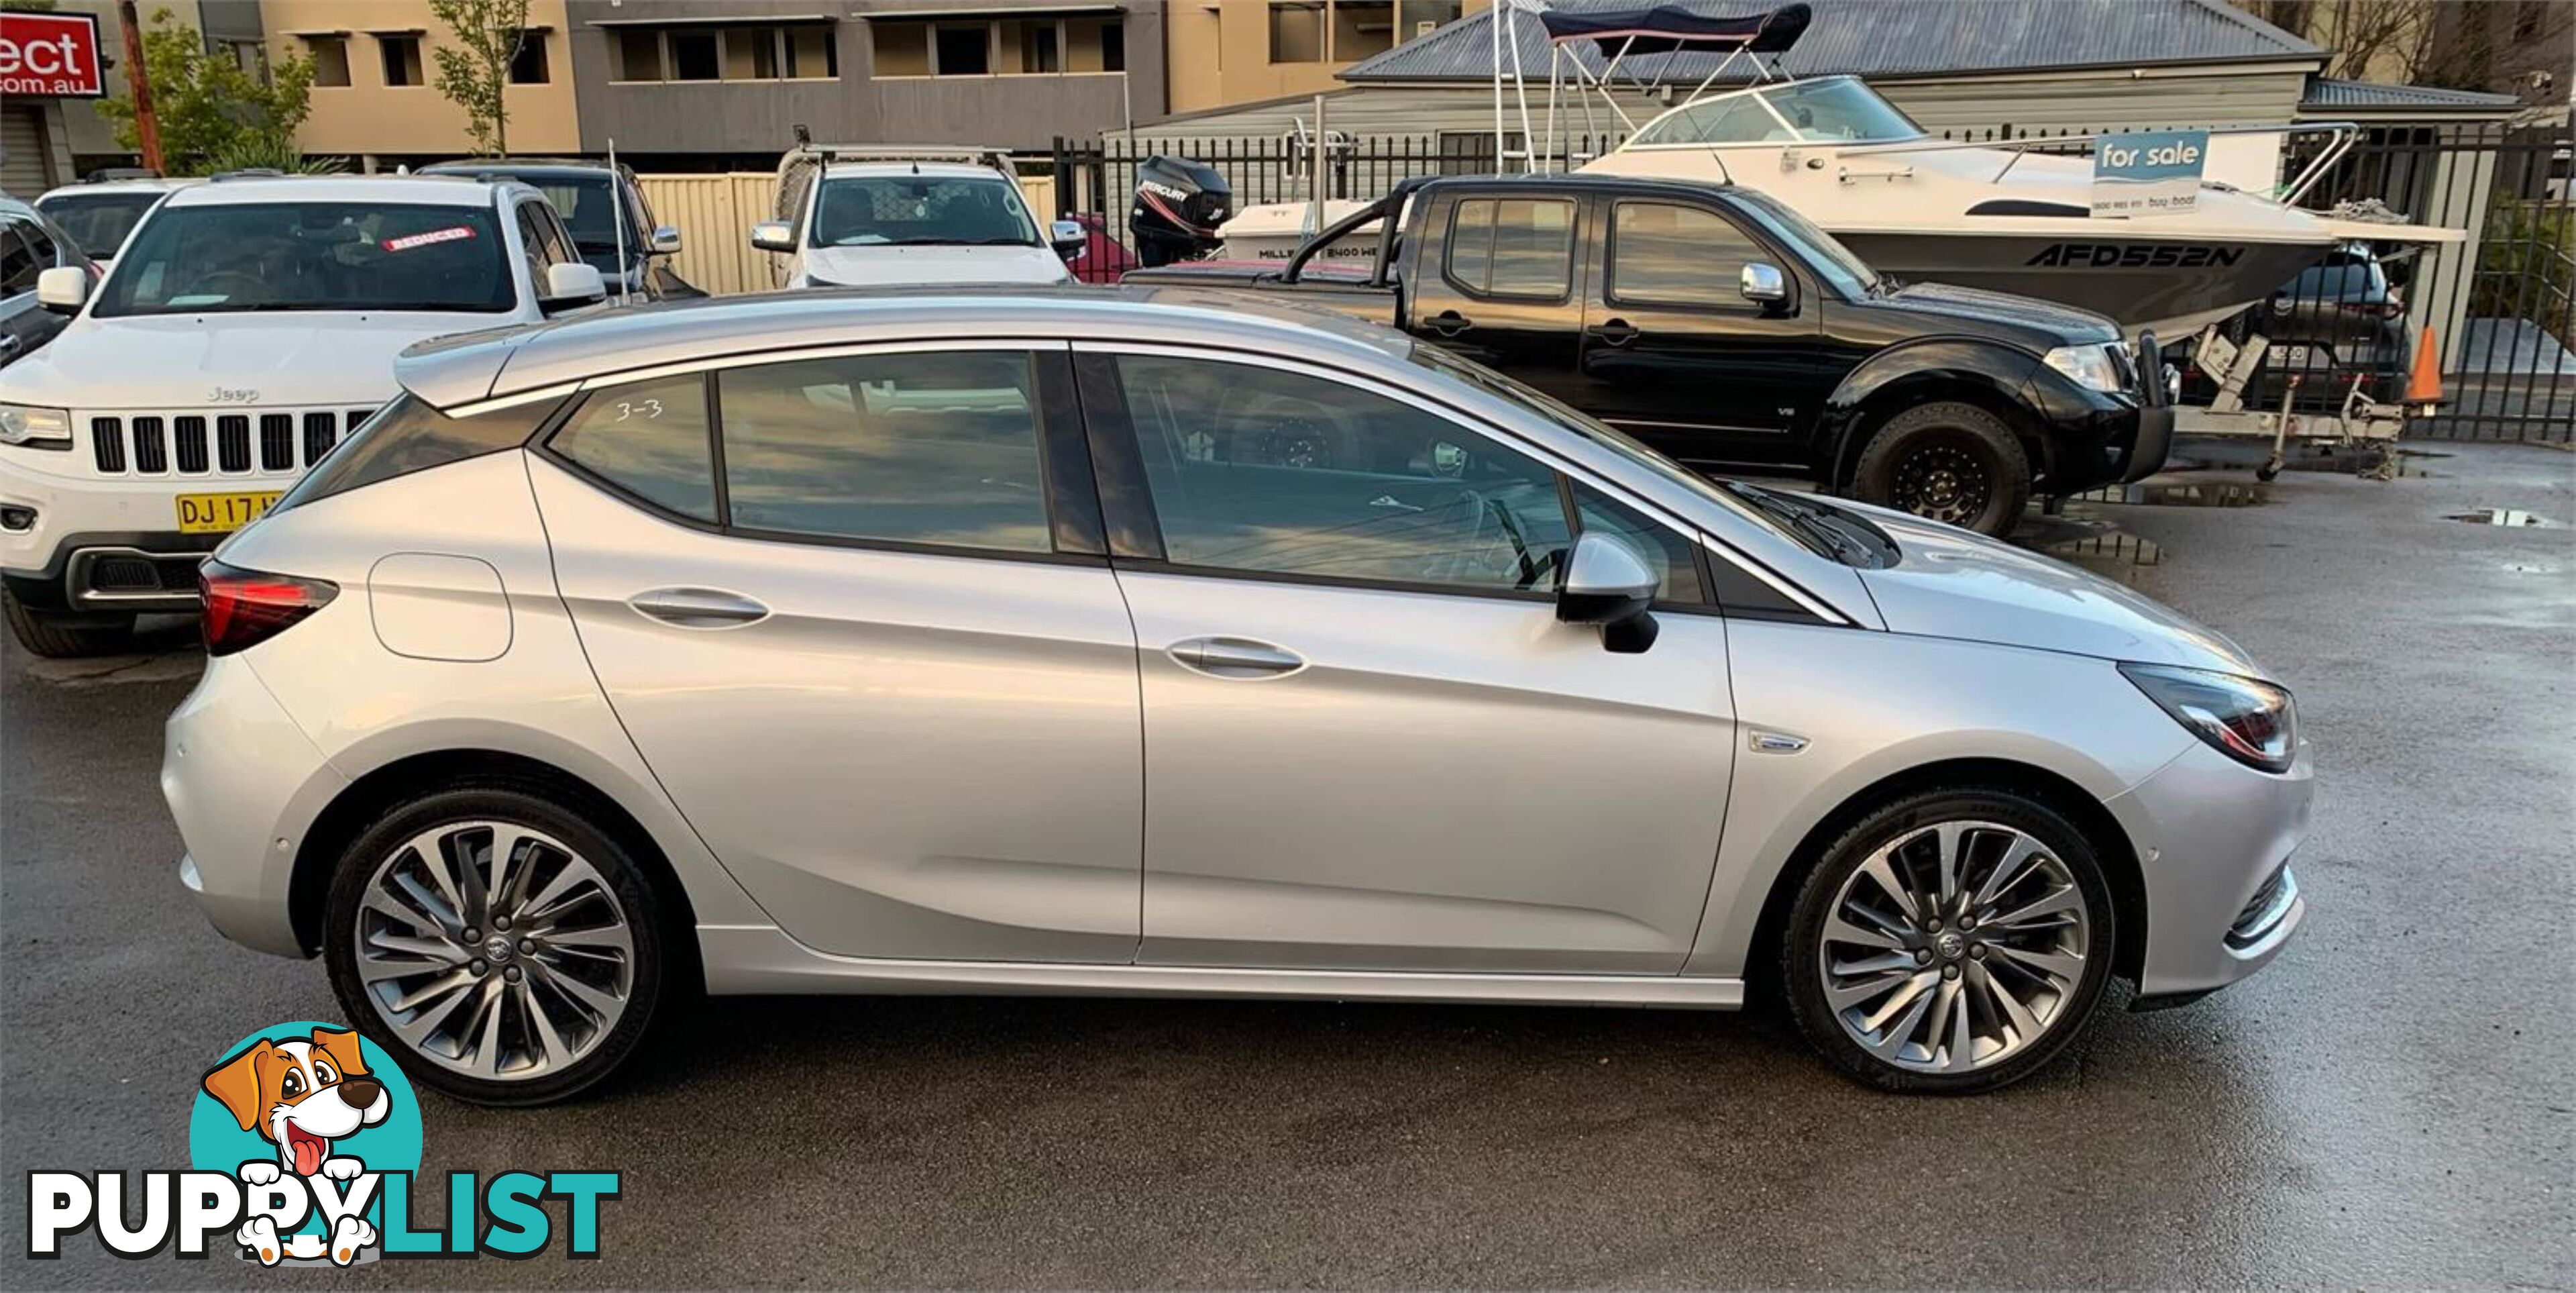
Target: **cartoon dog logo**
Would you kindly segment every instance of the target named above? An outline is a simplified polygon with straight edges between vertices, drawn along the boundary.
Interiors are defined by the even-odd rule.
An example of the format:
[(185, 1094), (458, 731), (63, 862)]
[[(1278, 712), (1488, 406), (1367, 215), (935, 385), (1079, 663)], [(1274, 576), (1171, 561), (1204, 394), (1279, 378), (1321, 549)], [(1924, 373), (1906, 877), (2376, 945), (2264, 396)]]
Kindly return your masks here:
[[(277, 1160), (243, 1162), (237, 1175), (249, 1186), (276, 1183), (282, 1172), (347, 1182), (367, 1170), (359, 1158), (333, 1154), (334, 1142), (387, 1119), (392, 1099), (384, 1083), (368, 1075), (356, 1032), (315, 1027), (309, 1040), (258, 1040), (205, 1074), (202, 1089), (225, 1107), (243, 1131), (254, 1131), (276, 1147)], [(235, 1238), (266, 1265), (285, 1258), (308, 1259), (325, 1256), (344, 1266), (378, 1239), (374, 1226), (358, 1216), (341, 1217), (327, 1238), (312, 1234), (279, 1235), (274, 1219), (256, 1215), (238, 1230)]]

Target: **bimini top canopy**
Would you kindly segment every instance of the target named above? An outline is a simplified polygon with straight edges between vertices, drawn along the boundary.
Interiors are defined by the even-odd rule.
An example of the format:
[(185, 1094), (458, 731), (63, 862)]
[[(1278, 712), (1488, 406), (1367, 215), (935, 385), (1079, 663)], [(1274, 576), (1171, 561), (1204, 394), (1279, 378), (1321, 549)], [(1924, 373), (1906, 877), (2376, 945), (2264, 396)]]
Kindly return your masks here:
[(1730, 47), (1757, 54), (1776, 54), (1790, 49), (1810, 23), (1811, 12), (1807, 4), (1792, 4), (1767, 13), (1728, 17), (1704, 16), (1680, 4), (1655, 4), (1607, 9), (1547, 10), (1537, 14), (1553, 46), (1589, 39), (1604, 56), (1675, 53), (1697, 49)]

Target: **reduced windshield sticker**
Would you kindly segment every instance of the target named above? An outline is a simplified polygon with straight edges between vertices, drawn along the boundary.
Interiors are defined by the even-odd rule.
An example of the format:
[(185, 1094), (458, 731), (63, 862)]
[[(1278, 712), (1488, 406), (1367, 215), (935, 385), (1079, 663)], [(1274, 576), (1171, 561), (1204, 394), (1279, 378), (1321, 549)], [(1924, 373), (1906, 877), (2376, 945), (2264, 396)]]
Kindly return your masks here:
[(401, 252), (424, 246), (455, 241), (472, 239), (475, 235), (472, 228), (465, 226), (455, 226), (423, 233), (382, 240), (381, 247), (388, 252)]

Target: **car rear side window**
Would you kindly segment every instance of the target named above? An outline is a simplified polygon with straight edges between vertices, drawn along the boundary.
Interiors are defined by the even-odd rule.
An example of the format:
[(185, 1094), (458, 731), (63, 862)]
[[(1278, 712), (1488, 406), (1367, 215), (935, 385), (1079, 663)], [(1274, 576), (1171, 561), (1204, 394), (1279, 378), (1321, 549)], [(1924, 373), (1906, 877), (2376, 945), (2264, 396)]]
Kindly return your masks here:
[(39, 261), (32, 248), (22, 235), (33, 228), (14, 216), (0, 216), (0, 295), (13, 295), (33, 290), (41, 269), (49, 267), (49, 263)]
[(716, 377), (730, 523), (739, 529), (835, 539), (1032, 553), (1052, 551), (1032, 358), (1020, 350), (860, 355), (722, 370)]
[(603, 388), (588, 395), (579, 411), (548, 439), (548, 449), (601, 480), (658, 507), (697, 520), (712, 522), (717, 519), (705, 376), (693, 374)]
[(1727, 219), (1705, 209), (1668, 203), (1622, 202), (1615, 207), (1608, 281), (1608, 297), (1620, 303), (1745, 310), (1757, 309), (1740, 294), (1740, 271), (1747, 262), (1764, 259), (1759, 245)]
[(1445, 251), (1445, 271), (1455, 286), (1474, 296), (1561, 300), (1570, 292), (1575, 204), (1566, 201), (1511, 199), (1465, 199), (1454, 208)]
[(335, 449), (279, 501), (279, 510), (337, 495), (395, 477), (524, 445), (562, 402), (542, 400), (465, 417), (453, 417), (406, 393), (385, 407)]

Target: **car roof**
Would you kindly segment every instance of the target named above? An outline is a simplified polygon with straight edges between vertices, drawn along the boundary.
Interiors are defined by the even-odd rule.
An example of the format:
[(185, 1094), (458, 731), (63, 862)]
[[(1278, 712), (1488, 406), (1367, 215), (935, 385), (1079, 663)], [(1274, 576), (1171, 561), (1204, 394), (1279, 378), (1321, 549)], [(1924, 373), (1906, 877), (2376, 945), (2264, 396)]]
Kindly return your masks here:
[(191, 178), (127, 178), (122, 179), (80, 182), (59, 186), (48, 191), (38, 198), (39, 202), (54, 198), (75, 198), (94, 195), (112, 195), (120, 193), (161, 193), (201, 184), (203, 180)]
[(510, 180), (485, 182), (462, 176), (248, 176), (218, 179), (176, 190), (166, 204), (174, 207), (292, 202), (345, 203), (381, 202), (490, 208), (499, 188), (517, 183)]
[(607, 162), (573, 158), (502, 157), (458, 160), (436, 163), (415, 169), (415, 175), (468, 176), (494, 174), (510, 177), (557, 174), (586, 176), (607, 174), (609, 170)]
[(584, 380), (734, 357), (883, 342), (1112, 339), (1329, 359), (1401, 360), (1414, 346), (1409, 336), (1322, 307), (1184, 285), (872, 289), (809, 290), (679, 301), (588, 312), (542, 323), (441, 338), (408, 348), (394, 365), (400, 385), (441, 409), (569, 385)]
[(824, 168), (824, 179), (895, 175), (918, 175), (928, 177), (1002, 179), (1007, 177), (996, 167), (965, 163), (929, 161), (891, 160), (835, 161)]

